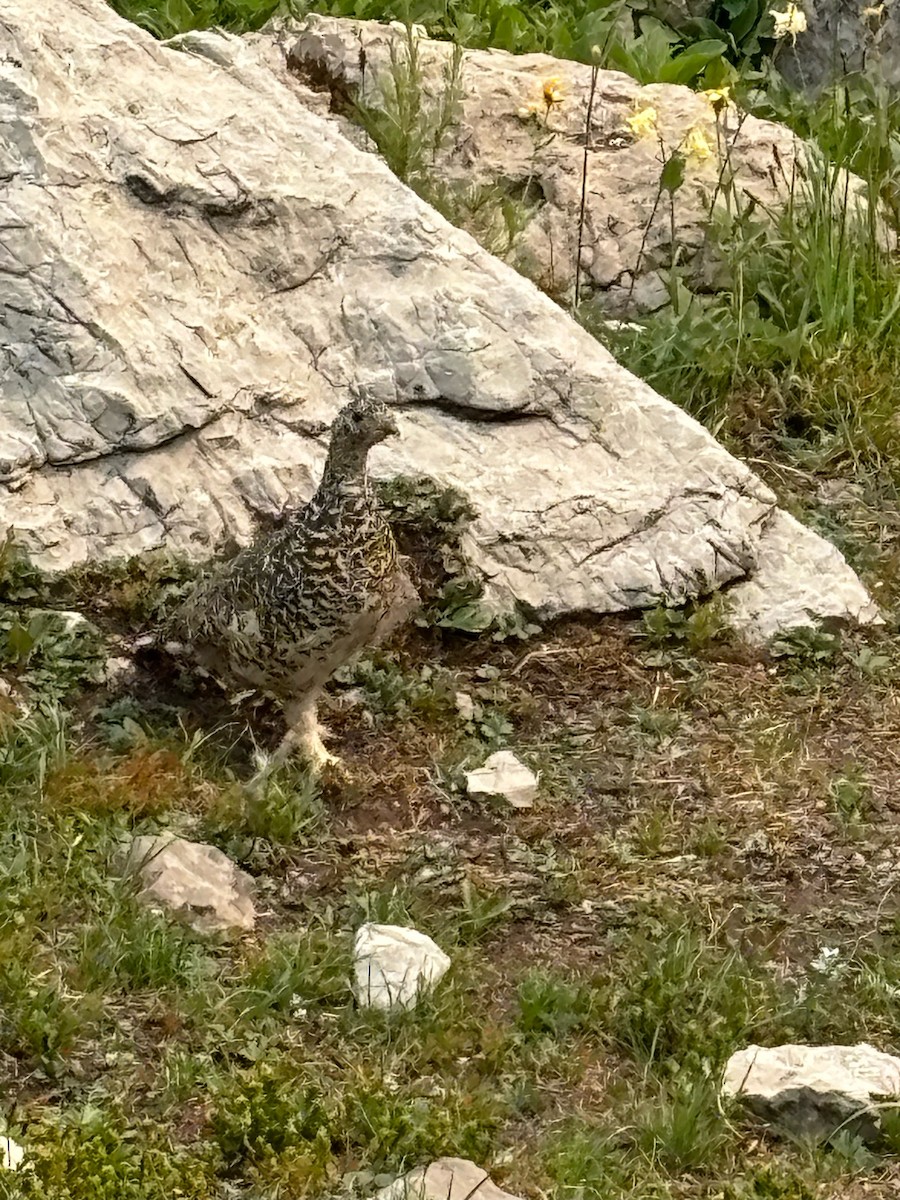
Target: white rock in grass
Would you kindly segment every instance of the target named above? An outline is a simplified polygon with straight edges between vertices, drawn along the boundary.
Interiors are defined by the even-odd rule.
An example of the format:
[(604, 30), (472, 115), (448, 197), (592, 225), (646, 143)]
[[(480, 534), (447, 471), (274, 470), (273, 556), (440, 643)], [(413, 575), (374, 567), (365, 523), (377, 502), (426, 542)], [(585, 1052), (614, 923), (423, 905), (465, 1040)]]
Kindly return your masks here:
[(536, 796), (538, 781), (536, 775), (517, 758), (510, 750), (496, 751), (486, 761), (482, 767), (467, 773), (467, 791), (470, 796), (501, 796), (516, 808), (530, 808)]
[(25, 1157), (25, 1149), (10, 1137), (4, 1136), (0, 1138), (0, 1170), (7, 1170), (14, 1171), (19, 1169)]
[(376, 1194), (375, 1200), (518, 1200), (514, 1196), (500, 1189), (491, 1181), (487, 1172), (471, 1161), (454, 1158), (442, 1158), (432, 1163), (426, 1168), (418, 1167)]
[(357, 931), (354, 960), (357, 998), (361, 1005), (384, 1009), (413, 1007), (422, 993), (436, 985), (450, 967), (450, 959), (428, 936), (414, 929), (400, 926), (366, 923)]
[(137, 874), (142, 885), (140, 899), (171, 911), (197, 932), (212, 933), (253, 930), (256, 917), (252, 896), (253, 880), (217, 848), (168, 835), (135, 837), (130, 844), (124, 863), (125, 871)]
[(726, 1095), (741, 1099), (753, 1111), (772, 1124), (798, 1136), (828, 1137), (842, 1127), (864, 1137), (876, 1137), (878, 1129), (878, 1111), (874, 1104), (878, 1098), (900, 1098), (900, 1058), (884, 1053), (865, 1043), (853, 1046), (829, 1045), (824, 1046), (786, 1045), (768, 1048), (753, 1045), (732, 1055), (725, 1067), (723, 1090)]

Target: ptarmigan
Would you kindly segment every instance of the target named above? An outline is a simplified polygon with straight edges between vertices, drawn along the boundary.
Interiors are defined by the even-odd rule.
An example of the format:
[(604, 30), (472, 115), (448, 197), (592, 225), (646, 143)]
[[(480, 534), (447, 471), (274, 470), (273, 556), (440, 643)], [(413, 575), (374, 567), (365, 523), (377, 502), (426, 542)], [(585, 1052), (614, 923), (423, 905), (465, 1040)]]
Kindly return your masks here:
[(201, 581), (171, 616), (164, 634), (228, 688), (258, 688), (281, 702), (289, 730), (265, 771), (272, 769), (297, 750), (317, 769), (337, 761), (323, 746), (316, 710), (318, 698), (333, 673), (366, 646), (383, 638), (415, 611), (419, 598), (401, 563), (390, 527), (378, 508), (368, 480), (367, 459), (370, 448), (399, 431), (394, 416), (383, 403), (360, 395), (340, 411), (332, 426), (329, 450), (319, 488), (306, 506), (285, 509), (279, 528), (256, 539), (233, 559)]

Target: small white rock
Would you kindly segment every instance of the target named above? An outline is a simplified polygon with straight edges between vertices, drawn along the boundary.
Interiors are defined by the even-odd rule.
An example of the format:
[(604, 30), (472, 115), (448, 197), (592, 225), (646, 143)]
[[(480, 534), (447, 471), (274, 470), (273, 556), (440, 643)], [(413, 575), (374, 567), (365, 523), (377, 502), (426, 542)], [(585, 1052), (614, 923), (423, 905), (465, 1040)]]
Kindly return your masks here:
[(385, 1009), (413, 1007), (422, 993), (436, 985), (450, 967), (450, 959), (428, 936), (414, 929), (399, 926), (365, 923), (356, 934), (354, 961), (357, 1000), (363, 1006)]
[(535, 774), (510, 751), (504, 750), (493, 753), (481, 768), (467, 773), (467, 791), (470, 796), (502, 796), (515, 808), (530, 808), (537, 794), (538, 781)]
[(97, 633), (96, 627), (81, 613), (77, 611), (59, 610), (47, 610), (45, 611), (58, 618), (66, 634), (86, 633)]
[(442, 1158), (432, 1163), (426, 1168), (418, 1167), (385, 1188), (376, 1193), (375, 1200), (519, 1200), (510, 1194), (499, 1189), (491, 1180), (487, 1172), (473, 1162), (456, 1158)]
[(823, 946), (810, 963), (810, 968), (820, 973), (827, 974), (837, 973), (842, 965), (840, 961), (841, 953), (840, 948)]
[(454, 698), (457, 711), (461, 718), (465, 721), (469, 721), (473, 719), (475, 714), (475, 704), (472, 698), (468, 693), (462, 692), (457, 692)]
[(900, 1058), (879, 1051), (870, 1045), (862, 1043), (854, 1046), (829, 1045), (815, 1046), (789, 1044), (768, 1048), (753, 1045), (732, 1055), (726, 1065), (723, 1082), (723, 1094), (741, 1099), (762, 1118), (798, 1136), (827, 1137), (845, 1125), (864, 1137), (875, 1137), (878, 1127), (878, 1111), (869, 1104), (878, 1097), (900, 1097)]
[(25, 1149), (10, 1137), (4, 1136), (0, 1138), (0, 1169), (14, 1171), (19, 1169), (25, 1157)]

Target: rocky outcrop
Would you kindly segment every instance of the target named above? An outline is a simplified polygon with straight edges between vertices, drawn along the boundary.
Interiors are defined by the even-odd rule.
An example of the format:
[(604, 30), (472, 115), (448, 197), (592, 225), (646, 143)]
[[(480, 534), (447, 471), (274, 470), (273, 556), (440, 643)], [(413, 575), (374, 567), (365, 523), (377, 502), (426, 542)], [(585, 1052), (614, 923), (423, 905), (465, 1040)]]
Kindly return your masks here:
[[(581, 295), (597, 297), (606, 313), (621, 316), (662, 307), (670, 298), (659, 272), (678, 262), (680, 269), (706, 288), (720, 277), (707, 232), (711, 207), (727, 208), (722, 183), (724, 167), (742, 206), (752, 205), (760, 217), (784, 207), (794, 174), (804, 168), (802, 143), (785, 127), (749, 116), (685, 87), (661, 84), (644, 86), (618, 71), (599, 70), (592, 100), (590, 66), (545, 55), (468, 50), (461, 57), (457, 83), (451, 88), (453, 49), (450, 43), (418, 38), (413, 49), (424, 110), (445, 108), (448, 94), (456, 100), (429, 170), (455, 190), (463, 219), (471, 189), (495, 188), (494, 211), (499, 211), (501, 196), (513, 207), (521, 227), (506, 248), (498, 234), (487, 236), (510, 263), (552, 294), (570, 296), (574, 285), (583, 177), (586, 181), (584, 221), (581, 231)], [(408, 36), (403, 28), (310, 14), (298, 36), (286, 40), (290, 68), (316, 88), (326, 88), (339, 110), (347, 108), (349, 98), (373, 108), (395, 110), (393, 64), (409, 61)], [(684, 180), (673, 202), (659, 190), (663, 162), (678, 149), (686, 156)], [(585, 133), (590, 108), (590, 127), (584, 176)], [(549, 102), (545, 102), (543, 84), (550, 81)]]
[(486, 603), (499, 610), (523, 600), (545, 618), (582, 610), (606, 612), (701, 596), (730, 583), (736, 622), (757, 635), (825, 613), (871, 620), (876, 609), (840, 555), (777, 509), (773, 493), (694, 421), (623, 370), (600, 345), (536, 288), (450, 225), (396, 180), (377, 157), (353, 146), (333, 121), (299, 101), (301, 88), (267, 42), (206, 34), (182, 52), (157, 43), (96, 0), (8, 0), (4, 7), (0, 77), (3, 308), (0, 312), (0, 526), (13, 526), (41, 566), (52, 570), (162, 547), (202, 560), (228, 539), (247, 540), (256, 518), (308, 497), (323, 459), (327, 427), (353, 384), (364, 384), (401, 409), (401, 440), (372, 454), (377, 475), (424, 474), (463, 493), (477, 513), (463, 542), (467, 562), (485, 579)]
[(900, 1098), (900, 1059), (863, 1043), (853, 1046), (822, 1046), (786, 1045), (769, 1048), (751, 1046), (732, 1055), (725, 1068), (724, 1093), (739, 1099), (759, 1115), (777, 1127), (799, 1137), (827, 1138), (842, 1129), (871, 1138), (877, 1137), (878, 1121), (877, 1099)]

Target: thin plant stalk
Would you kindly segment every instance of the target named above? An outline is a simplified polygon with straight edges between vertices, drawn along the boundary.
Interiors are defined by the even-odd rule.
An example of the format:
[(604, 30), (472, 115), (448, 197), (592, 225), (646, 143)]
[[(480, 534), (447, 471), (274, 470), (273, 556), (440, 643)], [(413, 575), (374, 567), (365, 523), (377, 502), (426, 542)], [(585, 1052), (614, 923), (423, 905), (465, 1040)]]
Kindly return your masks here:
[(591, 68), (591, 77), (584, 134), (582, 173), (575, 270), (574, 310), (578, 309), (580, 301), (581, 261), (585, 220), (589, 147), (592, 122), (592, 116), (599, 70), (599, 66), (595, 63)]

